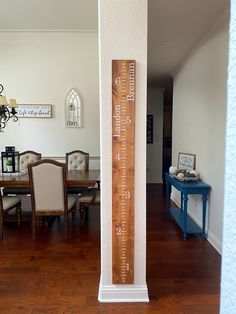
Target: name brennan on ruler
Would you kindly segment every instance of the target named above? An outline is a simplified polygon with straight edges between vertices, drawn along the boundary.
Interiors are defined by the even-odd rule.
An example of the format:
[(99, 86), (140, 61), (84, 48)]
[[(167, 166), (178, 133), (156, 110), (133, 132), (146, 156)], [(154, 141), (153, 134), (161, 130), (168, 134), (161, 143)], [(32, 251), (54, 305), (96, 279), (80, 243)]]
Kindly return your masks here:
[[(114, 113), (113, 117), (115, 120), (115, 126), (114, 130), (113, 137), (120, 137), (121, 135), (121, 107), (124, 103), (125, 100), (130, 101), (134, 101), (135, 99), (135, 93), (134, 95), (135, 89), (135, 63), (130, 63), (129, 68), (130, 66), (129, 75), (129, 93), (130, 94), (126, 95), (126, 80), (125, 78), (126, 70), (124, 65), (121, 69), (121, 77), (119, 77), (115, 80), (116, 85), (121, 85), (121, 101), (123, 101), (123, 103), (116, 103), (114, 108), (115, 114)], [(127, 124), (131, 123), (130, 117), (128, 116), (127, 116), (125, 121)]]
[(113, 79), (113, 91), (114, 95), (113, 100), (113, 283), (133, 283), (134, 253), (134, 236), (133, 232), (134, 228), (134, 115), (135, 93), (135, 61), (131, 60), (118, 61), (114, 61), (114, 66), (113, 71), (117, 71), (116, 75)]

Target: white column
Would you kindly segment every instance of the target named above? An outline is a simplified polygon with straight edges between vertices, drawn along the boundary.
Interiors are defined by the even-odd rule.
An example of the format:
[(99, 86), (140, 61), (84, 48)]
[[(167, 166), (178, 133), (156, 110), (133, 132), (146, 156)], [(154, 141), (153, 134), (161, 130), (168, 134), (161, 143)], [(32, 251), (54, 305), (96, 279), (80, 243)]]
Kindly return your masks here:
[[(99, 301), (104, 302), (149, 302), (146, 281), (146, 96), (147, 74), (147, 0), (99, 0), (99, 46), (100, 76), (100, 113), (101, 159), (101, 180), (102, 184), (101, 197), (101, 274), (99, 292)], [(135, 251), (134, 284), (130, 285), (113, 285), (112, 282), (112, 88), (112, 59), (132, 59), (136, 60), (136, 102), (135, 143)]]
[(229, 51), (228, 82), (228, 102), (227, 115), (226, 138), (225, 173), (224, 217), (223, 234), (223, 246), (222, 269), (221, 294), (221, 314), (231, 314), (236, 312), (236, 269), (235, 265), (236, 257), (236, 40), (235, 42), (236, 34), (236, 2), (231, 0), (230, 40)]

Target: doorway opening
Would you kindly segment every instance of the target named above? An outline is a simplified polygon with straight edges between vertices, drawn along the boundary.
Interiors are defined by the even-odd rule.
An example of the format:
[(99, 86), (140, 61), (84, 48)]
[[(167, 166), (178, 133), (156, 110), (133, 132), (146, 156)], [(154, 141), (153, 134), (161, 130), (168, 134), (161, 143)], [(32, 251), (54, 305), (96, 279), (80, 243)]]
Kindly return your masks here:
[[(200, 268), (203, 274), (214, 280), (214, 286), (208, 286), (205, 295), (214, 293), (216, 300), (214, 311), (218, 313), (219, 307), (220, 285), (220, 271), (222, 243), (224, 176), (225, 124), (226, 120), (228, 47), (229, 4), (222, 0), (217, 2), (211, 1), (207, 3), (191, 1), (181, 9), (177, 3), (170, 6), (167, 2), (150, 0), (149, 4), (148, 75), (148, 88), (159, 90), (156, 94), (156, 105), (159, 106), (161, 97), (163, 110), (158, 111), (159, 117), (162, 113), (163, 133), (158, 135), (162, 146), (155, 156), (152, 144), (147, 144), (147, 182), (152, 184), (147, 184), (147, 200), (148, 276), (149, 286), (154, 286), (150, 274), (159, 269), (156, 274), (160, 284), (159, 289), (165, 294), (164, 283), (168, 284), (168, 278), (173, 282), (178, 282), (178, 287), (170, 284), (168, 288), (176, 294), (181, 293), (187, 293), (184, 285), (188, 282), (191, 289), (198, 293), (204, 281), (199, 272)], [(196, 169), (199, 173), (202, 180), (211, 186), (208, 203), (206, 228), (207, 232), (207, 241), (203, 241), (200, 237), (189, 235), (184, 242), (182, 231), (176, 223), (165, 211), (165, 194), (163, 173), (168, 172), (170, 165), (177, 166), (179, 152), (196, 155)], [(197, 225), (202, 226), (202, 198), (191, 194), (188, 199), (188, 213)], [(177, 190), (172, 189), (171, 198), (175, 206), (181, 207), (181, 195)], [(161, 82), (170, 76), (171, 93), (165, 96), (165, 88)], [(151, 176), (154, 172), (152, 166), (158, 165), (161, 157), (162, 165), (159, 169), (159, 176), (152, 180)], [(158, 141), (158, 136), (155, 140), (155, 133), (158, 128), (158, 119), (153, 125), (153, 140)], [(207, 269), (207, 264), (210, 260), (214, 268), (211, 273)], [(153, 114), (149, 111), (152, 106), (152, 100), (148, 99), (148, 114)], [(203, 261), (207, 255), (206, 265), (196, 263), (196, 260)], [(188, 248), (196, 259), (189, 258)], [(187, 280), (186, 274), (191, 270), (192, 274)], [(163, 107), (166, 98), (167, 108)], [(170, 119), (172, 124), (164, 123)], [(206, 302), (205, 306), (212, 306)]]

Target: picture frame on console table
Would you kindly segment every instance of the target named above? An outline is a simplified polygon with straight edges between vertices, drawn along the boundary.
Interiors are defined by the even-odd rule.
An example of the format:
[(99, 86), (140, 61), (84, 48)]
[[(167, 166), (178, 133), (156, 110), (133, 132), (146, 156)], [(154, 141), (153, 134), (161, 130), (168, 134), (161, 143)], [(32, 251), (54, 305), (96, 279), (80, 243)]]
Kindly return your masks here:
[(196, 154), (192, 154), (179, 152), (178, 157), (178, 161), (177, 168), (180, 169), (184, 169), (188, 172), (192, 170), (195, 170), (196, 166)]

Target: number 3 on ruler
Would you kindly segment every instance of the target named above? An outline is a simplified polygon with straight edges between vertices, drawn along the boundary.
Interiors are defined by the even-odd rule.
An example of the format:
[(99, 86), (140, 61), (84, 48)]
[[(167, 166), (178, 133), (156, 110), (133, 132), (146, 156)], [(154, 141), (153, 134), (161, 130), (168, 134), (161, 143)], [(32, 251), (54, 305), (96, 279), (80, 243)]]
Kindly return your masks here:
[(122, 200), (123, 199), (130, 199), (131, 198), (131, 194), (130, 191), (127, 191), (125, 192), (121, 195)]

